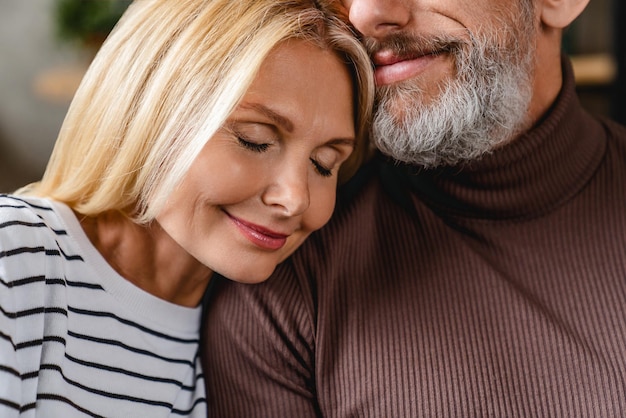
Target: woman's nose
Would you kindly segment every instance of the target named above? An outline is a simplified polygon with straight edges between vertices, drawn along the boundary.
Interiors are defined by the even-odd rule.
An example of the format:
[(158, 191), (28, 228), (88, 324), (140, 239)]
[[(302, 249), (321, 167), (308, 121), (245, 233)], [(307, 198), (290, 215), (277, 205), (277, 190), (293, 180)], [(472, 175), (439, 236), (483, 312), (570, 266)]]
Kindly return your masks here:
[(310, 195), (308, 175), (308, 169), (305, 167), (294, 167), (295, 164), (285, 169), (281, 169), (275, 170), (275, 174), (269, 183), (262, 197), (264, 204), (278, 208), (282, 215), (287, 216), (295, 216), (300, 215), (310, 206)]

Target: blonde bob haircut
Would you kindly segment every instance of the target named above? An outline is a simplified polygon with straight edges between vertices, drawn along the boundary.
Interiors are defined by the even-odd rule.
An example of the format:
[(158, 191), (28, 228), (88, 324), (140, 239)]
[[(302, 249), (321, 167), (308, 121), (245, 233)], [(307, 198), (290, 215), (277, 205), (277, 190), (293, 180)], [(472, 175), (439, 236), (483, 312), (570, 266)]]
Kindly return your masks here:
[(354, 85), (355, 128), (359, 145), (345, 171), (353, 171), (368, 150), (366, 139), (373, 97), (373, 82), (370, 62), (359, 41), (331, 1), (325, 6), (314, 0), (134, 0), (94, 59), (75, 95), (62, 126), (50, 160), (41, 181), (28, 186), (17, 193), (48, 197), (66, 203), (81, 215), (92, 216), (111, 210), (117, 210), (141, 223), (148, 223), (157, 216), (172, 191), (181, 180), (204, 145), (224, 123), (244, 95), (270, 51), (280, 43), (290, 39), (302, 39), (336, 52), (350, 70)]

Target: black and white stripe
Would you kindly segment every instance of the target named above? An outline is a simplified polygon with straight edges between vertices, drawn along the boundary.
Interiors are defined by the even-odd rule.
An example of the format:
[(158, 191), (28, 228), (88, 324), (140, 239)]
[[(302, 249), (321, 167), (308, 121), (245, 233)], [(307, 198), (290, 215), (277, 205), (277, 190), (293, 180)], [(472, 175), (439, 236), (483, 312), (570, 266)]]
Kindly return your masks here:
[(170, 304), (144, 292), (119, 276), (93, 248), (70, 209), (63, 205), (43, 199), (22, 198), (0, 195), (0, 417), (29, 417), (45, 412), (46, 416), (72, 417), (77, 416), (205, 416), (204, 384), (198, 357), (199, 309), (189, 309)]

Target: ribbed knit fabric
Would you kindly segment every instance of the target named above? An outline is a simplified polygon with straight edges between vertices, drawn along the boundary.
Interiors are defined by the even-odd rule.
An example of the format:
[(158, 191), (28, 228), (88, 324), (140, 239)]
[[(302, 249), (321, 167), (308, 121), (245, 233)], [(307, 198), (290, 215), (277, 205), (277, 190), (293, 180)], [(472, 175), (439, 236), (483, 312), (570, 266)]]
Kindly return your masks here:
[(579, 106), (570, 66), (565, 67), (565, 85), (549, 115), (527, 135), (464, 169), (425, 171), (393, 164), (380, 157), (364, 168), (344, 191), (333, 221), (314, 236), (263, 285), (245, 285), (220, 281), (207, 305), (204, 357), (210, 416), (220, 417), (626, 417), (626, 128), (593, 118)]

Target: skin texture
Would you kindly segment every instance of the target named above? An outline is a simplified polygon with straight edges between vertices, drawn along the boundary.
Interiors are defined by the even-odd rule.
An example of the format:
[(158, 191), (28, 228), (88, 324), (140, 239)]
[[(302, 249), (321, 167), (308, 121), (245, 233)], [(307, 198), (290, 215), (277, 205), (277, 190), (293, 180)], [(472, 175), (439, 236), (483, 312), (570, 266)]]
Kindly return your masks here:
[(143, 228), (114, 213), (82, 220), (83, 228), (105, 259), (123, 276), (149, 292), (178, 304), (196, 306), (214, 270), (233, 280), (253, 283), (265, 280), (279, 263), (296, 249), (310, 233), (324, 225), (334, 209), (338, 167), (348, 158), (354, 147), (354, 128), (351, 81), (347, 69), (335, 55), (303, 41), (294, 40), (280, 45), (270, 54), (250, 88), (223, 128), (210, 139), (153, 224)]
[[(560, 46), (562, 31), (585, 7), (589, 0), (531, 0), (533, 8), (529, 30), (522, 27), (518, 12), (522, 0), (344, 0), (343, 4), (347, 9), (350, 20), (365, 37), (366, 43), (370, 46), (373, 61), (376, 66), (376, 82), (379, 87), (389, 87), (403, 84), (411, 86), (420, 91), (419, 97), (396, 102), (394, 111), (400, 120), (406, 108), (418, 105), (431, 105), (439, 98), (444, 87), (457, 78), (457, 64), (453, 54), (449, 53), (445, 44), (436, 44), (432, 47), (427, 46), (427, 42), (438, 38), (456, 39), (471, 46), (470, 36), (489, 39), (489, 43), (503, 50), (528, 52), (529, 60), (528, 67), (523, 70), (527, 75), (530, 92), (529, 101), (518, 123), (507, 132), (499, 133), (500, 137), (492, 146), (497, 147), (515, 138), (523, 131), (535, 124), (548, 109), (560, 90), (562, 83), (560, 67)], [(396, 49), (388, 42), (397, 35), (425, 41), (402, 51)]]

